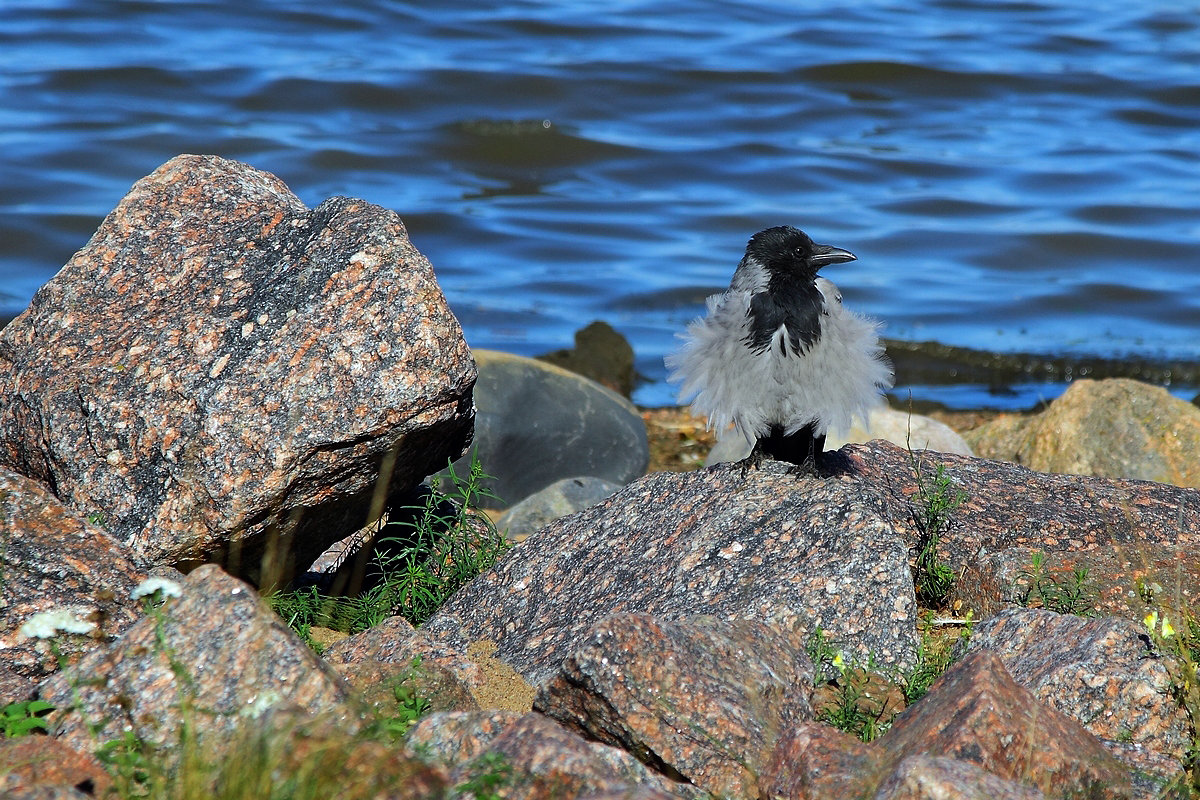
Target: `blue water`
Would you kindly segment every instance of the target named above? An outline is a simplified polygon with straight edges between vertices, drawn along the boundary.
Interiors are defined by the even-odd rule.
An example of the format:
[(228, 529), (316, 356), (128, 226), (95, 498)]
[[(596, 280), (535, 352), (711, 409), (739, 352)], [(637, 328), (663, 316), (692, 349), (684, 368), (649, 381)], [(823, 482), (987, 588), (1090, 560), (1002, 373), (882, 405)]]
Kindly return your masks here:
[[(139, 178), (179, 152), (214, 153), (278, 174), (310, 206), (335, 193), (357, 196), (400, 212), (416, 245), (430, 258), (471, 345), (534, 354), (570, 345), (574, 329), (603, 318), (631, 339), (646, 381), (634, 399), (650, 406), (673, 401), (660, 359), (708, 294), (724, 287), (750, 233), (783, 222), (858, 254), (859, 262), (827, 269), (852, 307), (885, 320), (890, 338), (1049, 356), (1200, 360), (1200, 6), (1169, 2), (930, 0), (850, 3), (554, 2), (435, 4), (368, 2), (132, 2), (4, 0), (0, 7), (0, 315), (18, 313)], [(957, 406), (1021, 407), (1060, 388), (1035, 382), (1002, 387), (956, 381), (949, 366), (945, 375), (899, 376), (900, 391)], [(1196, 387), (1176, 381), (1170, 388), (1188, 397)]]

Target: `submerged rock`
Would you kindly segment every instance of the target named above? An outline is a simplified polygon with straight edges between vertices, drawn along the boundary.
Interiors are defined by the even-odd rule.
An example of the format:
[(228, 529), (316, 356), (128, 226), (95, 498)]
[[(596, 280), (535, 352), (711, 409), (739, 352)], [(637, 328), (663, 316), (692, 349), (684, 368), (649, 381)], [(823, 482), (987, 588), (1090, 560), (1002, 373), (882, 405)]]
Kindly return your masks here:
[(574, 333), (574, 348), (555, 351), (538, 356), (537, 359), (574, 372), (599, 383), (627, 398), (631, 395), (635, 383), (634, 352), (627, 339), (605, 322), (597, 320)]

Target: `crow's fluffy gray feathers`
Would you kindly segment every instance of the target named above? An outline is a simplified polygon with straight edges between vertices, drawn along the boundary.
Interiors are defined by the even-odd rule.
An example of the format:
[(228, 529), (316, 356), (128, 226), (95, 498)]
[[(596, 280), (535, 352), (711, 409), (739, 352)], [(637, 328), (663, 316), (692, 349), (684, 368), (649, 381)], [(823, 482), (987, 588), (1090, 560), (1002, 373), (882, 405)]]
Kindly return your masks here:
[[(752, 239), (727, 291), (707, 299), (707, 314), (689, 325), (681, 348), (666, 358), (670, 380), (681, 384), (680, 399), (692, 399), (692, 408), (708, 417), (708, 425), (722, 434), (731, 423), (752, 445), (771, 435), (790, 436), (804, 429), (821, 442), (827, 431), (844, 432), (856, 415), (864, 419), (870, 408), (880, 402), (880, 391), (892, 385), (892, 369), (878, 338), (878, 323), (843, 307), (838, 287), (815, 272), (821, 265), (853, 260), (852, 253), (814, 243), (794, 227), (765, 230)], [(771, 248), (788, 247), (788, 252), (778, 258)]]

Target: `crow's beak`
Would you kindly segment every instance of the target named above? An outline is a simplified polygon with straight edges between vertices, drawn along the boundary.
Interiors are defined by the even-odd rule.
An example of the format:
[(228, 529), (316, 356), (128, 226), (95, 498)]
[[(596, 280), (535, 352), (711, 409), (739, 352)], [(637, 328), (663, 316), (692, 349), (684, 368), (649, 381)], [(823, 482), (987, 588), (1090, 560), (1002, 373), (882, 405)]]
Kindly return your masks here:
[(812, 256), (810, 260), (812, 264), (818, 268), (827, 265), (847, 262), (856, 260), (856, 256), (852, 253), (846, 250), (827, 245), (814, 244)]

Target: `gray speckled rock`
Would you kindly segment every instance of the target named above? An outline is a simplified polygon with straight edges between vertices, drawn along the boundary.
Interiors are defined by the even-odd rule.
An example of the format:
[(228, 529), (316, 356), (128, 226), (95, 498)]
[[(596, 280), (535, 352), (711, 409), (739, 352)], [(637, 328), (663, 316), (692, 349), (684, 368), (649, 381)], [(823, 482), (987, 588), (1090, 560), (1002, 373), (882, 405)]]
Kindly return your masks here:
[(545, 527), (514, 547), (498, 565), (463, 588), (422, 628), (429, 635), (461, 649), (479, 638), (496, 640), (496, 656), (536, 685), (553, 673), (591, 627), (608, 614), (623, 611), (672, 618), (688, 614), (707, 614), (725, 618), (749, 618), (810, 631), (819, 625), (852, 658), (905, 668), (914, 664), (917, 642), (915, 627), (916, 606), (908, 563), (908, 547), (881, 515), (876, 500), (852, 484), (829, 480), (798, 478), (776, 463), (746, 474), (730, 464), (690, 473), (653, 473), (633, 483), (602, 504)]
[[(1100, 548), (1122, 546), (1136, 553), (1142, 545), (1172, 545), (1189, 554), (1200, 545), (1200, 491), (1152, 482), (1042, 473), (1011, 463), (925, 451), (914, 460), (928, 491), (940, 467), (951, 491), (963, 492), (963, 503), (951, 513), (937, 552), (957, 572), (966, 568), (962, 583), (979, 581), (971, 571), (981, 556), (1011, 547), (1033, 548), (1049, 553), (1063, 551), (1094, 551)], [(878, 440), (863, 445), (847, 445), (833, 461), (844, 460), (842, 479), (863, 485), (879, 498), (894, 529), (915, 547), (921, 535), (913, 517), (921, 505), (913, 458), (907, 451)], [(1126, 589), (1133, 590), (1132, 577)]]
[[(510, 506), (559, 480), (585, 474), (623, 485), (645, 473), (650, 458), (644, 422), (634, 406), (616, 393), (574, 373), (537, 360), (485, 350), (475, 350), (479, 373), (474, 395), (477, 411), (473, 448), (486, 472), (496, 477), (486, 485), (501, 499), (490, 507)], [(469, 466), (466, 457), (454, 466), (458, 474), (465, 474)]]
[(497, 756), (507, 770), (498, 796), (528, 800), (582, 800), (595, 796), (653, 800), (705, 800), (711, 796), (687, 783), (678, 783), (645, 766), (626, 751), (588, 740), (539, 714), (526, 712), (482, 711), (433, 713), (419, 720), (405, 739), (404, 749), (446, 771), (448, 784), (460, 787), (469, 780), (496, 770)]
[(518, 537), (532, 533), (553, 521), (592, 506), (602, 501), (620, 489), (620, 485), (603, 479), (584, 476), (560, 480), (526, 498), (506, 511), (497, 522), (497, 527), (511, 537)]
[(267, 543), (276, 539), (302, 569), (328, 545), (364, 524), (384, 454), (396, 453), (391, 486), (405, 489), (461, 453), (470, 435), (474, 363), (425, 258), (413, 246), (398, 215), (360, 200), (334, 197), (310, 211), (277, 177), (219, 157), (179, 155), (136, 184), (87, 243), (33, 298), (30, 308), (0, 332), (0, 462), (50, 485), (59, 498), (83, 514), (101, 512), (112, 533), (156, 564), (184, 566), (220, 559), (237, 574), (257, 576)]
[(996, 655), (987, 650), (976, 650), (946, 671), (923, 700), (906, 710), (877, 742), (891, 763), (897, 764), (914, 755), (933, 754), (970, 762), (999, 777), (1032, 785), (1050, 797), (1086, 797), (1104, 800), (1132, 797), (1130, 774), (1113, 755), (1075, 720), (1039, 702), (1029, 691), (1015, 682)]
[(1036, 788), (1014, 780), (1008, 780), (992, 774), (973, 763), (952, 758), (923, 754), (910, 757), (902, 761), (891, 775), (885, 779), (872, 800), (987, 800), (1045, 800), (1046, 795)]
[(806, 638), (797, 630), (770, 626), (751, 620), (721, 620), (706, 616), (688, 616), (670, 622), (643, 615), (617, 614), (603, 620), (587, 634), (585, 642), (564, 661), (560, 673), (543, 685), (533, 707), (591, 739), (621, 747), (652, 763), (660, 763), (716, 797), (767, 797), (758, 781), (785, 729), (812, 718), (813, 667), (806, 653)]

